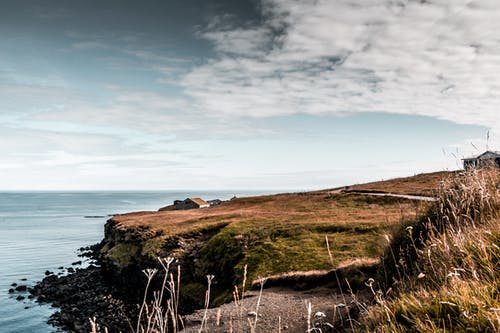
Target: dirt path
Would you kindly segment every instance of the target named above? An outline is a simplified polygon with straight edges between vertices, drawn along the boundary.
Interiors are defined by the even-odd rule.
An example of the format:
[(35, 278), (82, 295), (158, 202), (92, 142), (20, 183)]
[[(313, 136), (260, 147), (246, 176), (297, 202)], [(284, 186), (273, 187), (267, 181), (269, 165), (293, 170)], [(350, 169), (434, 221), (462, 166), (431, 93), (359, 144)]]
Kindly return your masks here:
[(383, 193), (363, 192), (354, 192), (356, 193), (360, 193), (366, 195), (376, 196), (389, 197), (402, 198), (412, 200), (425, 201), (432, 202), (436, 201), (436, 198), (432, 197), (424, 196), (408, 195), (404, 194), (388, 193)]
[[(326, 322), (334, 325), (334, 331), (341, 331), (341, 327), (349, 327), (349, 316), (346, 309), (350, 309), (350, 315), (354, 316), (362, 310), (365, 303), (369, 301), (370, 297), (366, 292), (354, 296), (341, 294), (336, 290), (321, 287), (306, 291), (300, 291), (279, 287), (275, 287), (263, 290), (258, 310), (256, 305), (259, 301), (259, 291), (249, 291), (238, 306), (235, 302), (227, 303), (217, 308), (207, 309), (207, 324), (204, 332), (213, 332), (217, 333), (226, 332), (251, 332), (250, 323), (254, 323), (256, 318), (256, 312), (258, 317), (255, 332), (306, 332), (308, 319), (308, 304), (311, 303), (311, 325), (323, 325), (323, 329), (327, 327)], [(199, 331), (204, 314), (204, 310), (200, 310), (185, 318), (186, 329), (182, 332), (190, 333)], [(330, 327), (327, 331), (331, 331)]]
[(414, 195), (396, 193), (378, 192), (359, 190), (351, 190), (344, 187), (330, 191), (328, 193), (334, 194), (349, 193), (353, 193), (372, 196), (391, 197), (407, 199), (412, 200), (432, 202), (436, 201), (436, 198), (428, 196)]

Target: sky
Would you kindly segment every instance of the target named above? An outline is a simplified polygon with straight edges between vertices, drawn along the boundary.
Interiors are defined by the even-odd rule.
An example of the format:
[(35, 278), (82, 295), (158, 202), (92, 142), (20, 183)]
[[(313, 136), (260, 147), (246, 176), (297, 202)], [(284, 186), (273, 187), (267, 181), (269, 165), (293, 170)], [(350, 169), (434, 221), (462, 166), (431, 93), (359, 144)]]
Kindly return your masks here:
[(0, 190), (194, 190), (243, 189), (300, 190), (317, 189), (436, 171), (460, 169), (462, 157), (482, 153), (485, 149), (500, 150), (500, 37), (500, 1), (494, 0), (104, 0), (0, 0)]

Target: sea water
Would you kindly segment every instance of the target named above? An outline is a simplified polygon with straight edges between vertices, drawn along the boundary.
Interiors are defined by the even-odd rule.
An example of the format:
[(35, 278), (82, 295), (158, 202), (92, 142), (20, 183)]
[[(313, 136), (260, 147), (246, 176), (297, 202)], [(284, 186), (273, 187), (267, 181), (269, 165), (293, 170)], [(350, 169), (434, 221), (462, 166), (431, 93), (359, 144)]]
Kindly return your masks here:
[[(79, 248), (97, 243), (102, 240), (104, 225), (111, 215), (134, 211), (154, 210), (172, 203), (176, 199), (184, 199), (188, 197), (201, 197), (207, 199), (230, 199), (233, 195), (242, 196), (259, 194), (264, 191), (228, 191), (224, 192), (16, 192), (0, 193), (0, 333), (42, 333), (59, 331), (46, 323), (48, 319), (57, 309), (45, 304), (39, 304), (27, 297), (27, 293), (8, 294), (12, 283), (30, 286), (43, 279), (45, 271), (60, 272), (59, 267), (80, 267), (71, 265), (74, 261), (85, 260), (77, 256)], [(27, 299), (20, 301), (15, 299), (21, 294)]]

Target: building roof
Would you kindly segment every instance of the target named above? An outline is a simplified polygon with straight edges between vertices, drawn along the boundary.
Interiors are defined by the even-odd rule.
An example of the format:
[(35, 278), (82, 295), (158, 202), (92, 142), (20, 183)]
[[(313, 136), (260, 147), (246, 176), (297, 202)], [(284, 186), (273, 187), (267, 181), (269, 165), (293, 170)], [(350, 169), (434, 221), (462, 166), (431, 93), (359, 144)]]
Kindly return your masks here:
[(201, 206), (205, 205), (209, 205), (206, 201), (200, 198), (189, 198), (191, 201)]
[(485, 152), (476, 156), (465, 158), (461, 159), (464, 160), (472, 160), (479, 159), (485, 155), (492, 154), (490, 155), (495, 155), (495, 157), (500, 157), (500, 152), (498, 151), (485, 151)]

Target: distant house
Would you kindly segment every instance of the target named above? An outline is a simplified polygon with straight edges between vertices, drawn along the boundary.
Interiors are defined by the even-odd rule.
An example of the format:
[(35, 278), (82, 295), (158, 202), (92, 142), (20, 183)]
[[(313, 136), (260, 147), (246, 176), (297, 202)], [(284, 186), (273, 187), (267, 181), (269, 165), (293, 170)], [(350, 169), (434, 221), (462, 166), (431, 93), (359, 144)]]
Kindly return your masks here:
[(222, 200), (218, 199), (212, 199), (214, 200), (209, 200), (207, 201), (210, 206), (214, 206), (222, 204)]
[(500, 167), (500, 152), (488, 151), (485, 152), (477, 156), (468, 158), (464, 158), (463, 161), (464, 169), (477, 168), (478, 168), (490, 165), (494, 165), (498, 167)]
[(188, 198), (184, 200), (175, 200), (174, 202), (174, 206), (176, 210), (186, 210), (190, 209), (207, 208), (210, 206), (207, 202), (200, 198)]

